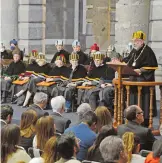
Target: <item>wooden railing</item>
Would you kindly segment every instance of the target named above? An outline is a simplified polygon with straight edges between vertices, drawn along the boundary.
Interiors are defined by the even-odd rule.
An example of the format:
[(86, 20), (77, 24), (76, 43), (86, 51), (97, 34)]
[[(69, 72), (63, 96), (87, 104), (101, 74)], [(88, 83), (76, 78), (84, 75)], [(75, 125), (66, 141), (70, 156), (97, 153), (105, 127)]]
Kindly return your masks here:
[[(124, 99), (123, 98), (123, 87), (127, 88), (126, 89), (126, 106), (128, 107), (130, 103), (130, 90), (131, 86), (137, 86), (138, 94), (138, 106), (141, 106), (141, 93), (142, 87), (149, 87), (150, 89), (150, 98), (149, 115), (149, 128), (153, 128), (153, 96), (157, 96), (153, 94), (155, 93), (154, 92), (155, 86), (159, 86), (160, 92), (160, 115), (159, 124), (162, 124), (162, 82), (139, 82), (127, 81), (124, 79), (122, 79), (122, 86), (119, 91), (118, 87), (118, 79), (114, 79), (113, 82), (113, 83), (115, 87), (115, 92), (114, 109), (114, 127), (118, 127), (116, 126), (122, 124), (123, 120)], [(121, 101), (120, 102), (118, 97), (121, 97)], [(118, 104), (122, 104), (121, 105), (119, 108)]]

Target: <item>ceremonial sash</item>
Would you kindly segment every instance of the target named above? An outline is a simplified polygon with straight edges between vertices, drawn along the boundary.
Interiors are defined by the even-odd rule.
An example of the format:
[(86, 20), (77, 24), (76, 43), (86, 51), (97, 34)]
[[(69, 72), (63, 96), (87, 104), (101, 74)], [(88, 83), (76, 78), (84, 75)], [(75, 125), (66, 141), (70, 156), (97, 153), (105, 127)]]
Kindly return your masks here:
[(28, 79), (22, 80), (18, 79), (12, 82), (14, 84), (21, 85), (25, 84), (30, 80)]
[(37, 83), (37, 86), (44, 86), (48, 87), (52, 85), (56, 84), (56, 82), (49, 82), (43, 81), (39, 83)]

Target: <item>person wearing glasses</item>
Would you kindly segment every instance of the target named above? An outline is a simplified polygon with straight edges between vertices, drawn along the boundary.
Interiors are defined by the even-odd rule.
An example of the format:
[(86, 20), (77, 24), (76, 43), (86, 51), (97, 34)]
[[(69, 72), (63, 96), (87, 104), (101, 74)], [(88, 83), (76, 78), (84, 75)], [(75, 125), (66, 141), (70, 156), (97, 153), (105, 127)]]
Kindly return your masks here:
[(152, 146), (155, 140), (155, 139), (151, 131), (151, 129), (144, 127), (141, 125), (144, 121), (144, 113), (140, 107), (136, 105), (132, 105), (128, 107), (125, 112), (125, 117), (128, 121), (128, 123), (126, 124), (119, 125), (117, 129), (117, 133), (121, 138), (125, 132), (132, 132), (141, 139), (140, 140), (141, 149), (150, 150), (152, 150)]

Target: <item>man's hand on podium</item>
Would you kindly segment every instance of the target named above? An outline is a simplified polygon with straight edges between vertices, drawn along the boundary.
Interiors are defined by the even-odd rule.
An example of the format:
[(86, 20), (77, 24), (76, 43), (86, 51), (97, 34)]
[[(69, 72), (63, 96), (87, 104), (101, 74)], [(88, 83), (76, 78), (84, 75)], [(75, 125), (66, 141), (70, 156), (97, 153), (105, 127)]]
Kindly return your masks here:
[(139, 69), (134, 69), (134, 71), (140, 75), (141, 75), (141, 70)]

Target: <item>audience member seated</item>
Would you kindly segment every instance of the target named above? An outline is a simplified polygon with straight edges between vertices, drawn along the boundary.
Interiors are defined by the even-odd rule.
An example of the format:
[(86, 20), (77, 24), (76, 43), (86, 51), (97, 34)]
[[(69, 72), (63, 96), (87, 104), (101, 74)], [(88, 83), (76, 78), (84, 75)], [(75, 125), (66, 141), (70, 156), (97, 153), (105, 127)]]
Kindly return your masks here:
[(145, 163), (159, 163), (160, 162), (160, 158), (162, 155), (162, 138), (161, 138), (157, 140), (156, 140), (153, 145), (152, 152), (148, 154), (146, 158)]
[(55, 163), (80, 163), (80, 161), (77, 161), (76, 158), (76, 154), (78, 153), (79, 149), (79, 144), (78, 140), (75, 136), (74, 134), (69, 132), (70, 133), (68, 133), (61, 135), (61, 136), (58, 141), (57, 147), (57, 151), (59, 155), (62, 158)]
[(48, 98), (47, 94), (46, 94), (42, 92), (37, 92), (35, 95), (33, 100), (34, 104), (33, 104), (28, 108), (34, 110), (37, 114), (37, 118), (39, 119), (41, 117), (45, 115), (49, 115), (49, 113), (44, 111), (44, 109), (45, 109), (47, 104)]
[(144, 163), (145, 161), (145, 157), (141, 157), (143, 156), (139, 155), (140, 147), (140, 141), (139, 137), (135, 136), (134, 133), (130, 132), (126, 132), (122, 137), (122, 139), (124, 143), (124, 147), (126, 152), (127, 152), (128, 156), (128, 162), (126, 163)]
[(0, 114), (1, 114), (0, 120), (1, 124), (1, 129), (4, 125), (9, 124), (10, 124), (12, 119), (13, 114), (13, 110), (12, 106), (8, 105), (1, 105), (1, 110)]
[(30, 157), (22, 147), (18, 146), (20, 138), (20, 130), (18, 126), (14, 124), (8, 124), (3, 127), (1, 131), (1, 162), (4, 163), (16, 163), (20, 162), (27, 163), (32, 159)]
[(93, 145), (93, 146), (90, 147), (88, 151), (88, 155), (87, 160), (93, 161), (102, 162), (104, 161), (99, 150), (99, 146), (102, 140), (108, 136), (115, 135), (116, 135), (116, 132), (112, 126), (113, 125), (108, 124), (110, 125), (106, 125), (102, 127), (99, 134), (96, 139), (96, 140)]
[(122, 139), (121, 139), (116, 136), (109, 136), (107, 137), (103, 140), (102, 141), (99, 148), (103, 159), (104, 161), (104, 163), (115, 163), (113, 162), (120, 163), (127, 163), (127, 155), (125, 151), (124, 152), (124, 147)]
[(120, 137), (126, 132), (132, 132), (137, 136), (140, 138), (141, 149), (150, 150), (152, 149), (152, 146), (155, 140), (155, 139), (150, 129), (142, 126), (141, 125), (144, 121), (143, 112), (141, 108), (135, 105), (130, 105), (126, 110), (125, 115), (128, 122), (127, 124), (123, 124), (119, 126), (118, 125), (117, 132)]
[(111, 113), (109, 111), (107, 107), (103, 106), (100, 106), (96, 108), (95, 113), (97, 117), (97, 130), (99, 133), (102, 127), (103, 126), (107, 125), (111, 125), (112, 127), (112, 120)]
[(87, 111), (89, 112), (86, 112), (83, 116), (81, 123), (77, 125), (67, 129), (65, 132), (73, 132), (77, 138), (79, 138), (81, 140), (80, 145), (80, 150), (78, 154), (77, 155), (77, 159), (83, 161), (81, 160), (85, 160), (86, 158), (89, 147), (91, 147), (93, 144), (96, 138), (96, 135), (94, 131), (96, 130), (97, 118), (97, 116), (91, 111)]
[(35, 158), (34, 158), (28, 163), (42, 163), (40, 162), (45, 163), (53, 163), (57, 161), (58, 159), (57, 154), (56, 156), (57, 152), (56, 153), (57, 149), (57, 138), (58, 137), (54, 136), (50, 138), (45, 145), (44, 151), (41, 157)]
[(65, 108), (65, 102), (66, 102), (64, 97), (62, 96), (58, 96), (51, 99), (51, 105), (53, 112), (51, 115), (54, 119), (56, 127), (56, 132), (61, 133), (61, 134), (64, 133), (65, 129), (67, 129), (69, 126), (71, 122), (69, 119), (63, 117), (62, 114), (64, 112)]
[(37, 116), (35, 111), (31, 110), (26, 110), (26, 111), (22, 113), (21, 117), (20, 130), (21, 139), (20, 142), (20, 146), (22, 146), (27, 152), (28, 150), (29, 149), (27, 148), (32, 147), (33, 137), (34, 139), (35, 133), (35, 125), (37, 120)]
[(37, 149), (43, 150), (46, 142), (53, 136), (55, 135), (54, 120), (51, 116), (46, 116), (42, 117), (37, 120), (36, 127), (35, 126), (36, 130), (36, 134), (33, 140), (33, 147), (35, 148), (39, 148)]
[(79, 117), (79, 123), (83, 117), (84, 113), (86, 113), (88, 111), (92, 111), (92, 110), (91, 106), (87, 103), (82, 103), (82, 104), (78, 106), (77, 111), (77, 113)]

